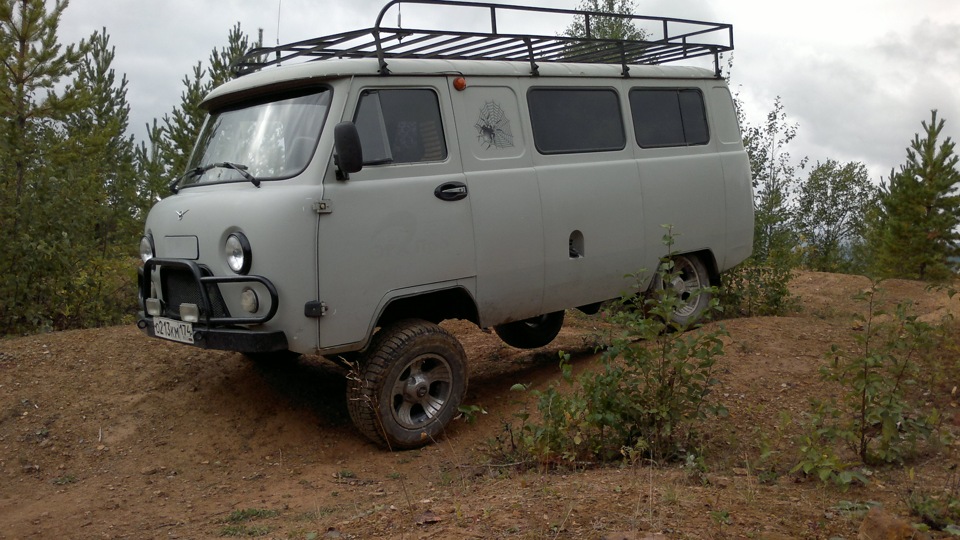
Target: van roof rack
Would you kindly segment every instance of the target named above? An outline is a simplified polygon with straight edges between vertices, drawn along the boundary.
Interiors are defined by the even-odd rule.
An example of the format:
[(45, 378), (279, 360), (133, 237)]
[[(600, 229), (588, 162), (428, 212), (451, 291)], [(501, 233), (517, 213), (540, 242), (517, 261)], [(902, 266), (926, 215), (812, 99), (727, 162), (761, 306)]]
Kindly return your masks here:
[[(399, 58), (520, 61), (529, 62), (532, 75), (538, 75), (538, 62), (563, 62), (617, 64), (622, 65), (622, 76), (629, 77), (629, 64), (660, 64), (713, 55), (715, 75), (720, 78), (720, 53), (733, 50), (733, 25), (682, 19), (463, 1), (433, 0), (391, 0), (382, 8), (373, 27), (330, 35), (274, 47), (253, 48), (233, 64), (234, 75), (240, 76), (254, 72), (266, 67), (294, 61), (309, 61), (339, 58), (378, 58), (381, 75), (389, 74), (387, 59)], [(435, 5), (468, 9), (477, 8), (489, 11), (490, 29), (485, 32), (470, 32), (423, 28), (405, 28), (395, 27), (383, 26), (383, 20), (388, 9), (402, 4)], [(519, 12), (529, 14), (557, 14), (581, 17), (587, 37), (502, 33), (498, 32), (497, 19), (498, 12)], [(640, 39), (609, 39), (592, 37), (592, 27), (612, 20), (627, 23), (653, 23), (659, 30)]]

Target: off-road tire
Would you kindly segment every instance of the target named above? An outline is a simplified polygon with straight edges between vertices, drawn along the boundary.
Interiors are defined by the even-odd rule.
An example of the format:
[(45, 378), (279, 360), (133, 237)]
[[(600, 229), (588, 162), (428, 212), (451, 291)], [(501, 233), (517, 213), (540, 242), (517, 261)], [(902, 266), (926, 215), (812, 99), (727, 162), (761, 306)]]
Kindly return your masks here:
[(413, 449), (426, 445), (440, 437), (448, 423), (457, 415), (467, 387), (466, 355), (458, 340), (438, 325), (417, 319), (397, 321), (381, 329), (362, 358), (356, 372), (348, 376), (347, 405), (350, 416), (359, 431), (374, 442), (391, 450)]

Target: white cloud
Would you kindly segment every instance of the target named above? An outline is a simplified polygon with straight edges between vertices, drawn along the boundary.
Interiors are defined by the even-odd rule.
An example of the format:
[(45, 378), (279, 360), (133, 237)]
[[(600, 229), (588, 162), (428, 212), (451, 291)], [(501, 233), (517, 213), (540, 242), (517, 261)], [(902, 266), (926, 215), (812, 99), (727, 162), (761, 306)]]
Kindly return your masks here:
[[(960, 2), (949, 0), (846, 0), (809, 0), (805, 2), (773, 3), (763, 0), (731, 0), (727, 2), (646, 0), (637, 7), (643, 14), (733, 23), (735, 42), (733, 83), (739, 87), (752, 123), (760, 123), (780, 95), (789, 118), (800, 124), (799, 135), (789, 150), (796, 157), (864, 161), (876, 179), (904, 160), (906, 146), (935, 107), (947, 121), (947, 134), (957, 138), (960, 122), (960, 39)], [(262, 28), (265, 45), (281, 42), (295, 41), (372, 25), (384, 1), (318, 2), (314, 0), (167, 0), (159, 3), (136, 0), (73, 0), (61, 23), (61, 40), (66, 43), (76, 41), (105, 26), (116, 49), (115, 70), (128, 76), (133, 129), (139, 140), (144, 135), (143, 125), (171, 110), (179, 101), (183, 78), (197, 61), (205, 60), (214, 47), (224, 46), (229, 29), (238, 22), (253, 39)], [(469, 27), (487, 26), (488, 17), (458, 19), (442, 9), (403, 7), (403, 25), (427, 24), (417, 18)], [(514, 19), (504, 16), (500, 30), (534, 30), (553, 34), (563, 31), (566, 19), (541, 17)], [(508, 0), (532, 6), (576, 8), (577, 0)], [(394, 25), (396, 15), (391, 13), (386, 22)]]

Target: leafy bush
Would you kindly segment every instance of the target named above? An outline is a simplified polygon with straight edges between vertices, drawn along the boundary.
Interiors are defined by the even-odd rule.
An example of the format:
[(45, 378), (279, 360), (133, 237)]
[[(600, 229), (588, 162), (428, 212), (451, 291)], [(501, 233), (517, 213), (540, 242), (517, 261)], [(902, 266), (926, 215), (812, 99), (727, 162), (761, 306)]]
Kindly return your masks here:
[[(508, 426), (510, 450), (528, 455), (542, 463), (574, 463), (582, 461), (607, 461), (643, 455), (657, 460), (681, 457), (695, 437), (696, 425), (710, 415), (726, 415), (726, 410), (720, 405), (708, 401), (712, 388), (718, 381), (714, 377), (715, 360), (723, 354), (723, 329), (698, 329), (685, 333), (689, 329), (672, 321), (671, 317), (683, 301), (672, 287), (657, 289), (648, 296), (633, 294), (625, 295), (604, 313), (621, 329), (602, 354), (599, 368), (574, 377), (569, 355), (561, 354), (561, 380), (542, 391), (537, 391), (539, 418), (535, 421), (527, 411), (520, 414), (521, 426), (515, 430)], [(676, 276), (673, 262), (667, 256), (657, 272), (666, 284)], [(708, 312), (718, 311), (717, 300), (711, 299)], [(644, 281), (635, 276), (638, 286)], [(670, 245), (669, 232), (664, 241)]]
[(797, 299), (790, 294), (788, 287), (790, 281), (793, 277), (793, 266), (788, 259), (771, 259), (764, 263), (752, 257), (721, 275), (722, 285), (719, 292), (719, 298), (725, 317), (731, 318), (740, 316), (745, 317), (775, 315), (782, 315), (798, 308)]
[[(879, 308), (878, 296), (880, 289), (875, 283), (871, 288), (856, 296), (855, 300), (867, 303), (865, 314), (856, 316), (859, 331), (856, 335), (854, 351), (846, 351), (833, 344), (828, 355), (828, 364), (821, 368), (820, 375), (823, 380), (838, 382), (841, 387), (840, 399), (814, 400), (807, 433), (802, 437), (798, 462), (793, 471), (816, 476), (822, 481), (832, 481), (844, 485), (867, 479), (851, 471), (854, 465), (901, 464), (913, 457), (921, 443), (938, 441), (940, 416), (936, 409), (924, 410), (914, 405), (908, 392), (920, 370), (920, 361), (926, 358), (934, 347), (934, 329), (910, 313), (908, 303), (899, 303), (893, 313), (888, 314)], [(858, 461), (851, 463), (838, 458), (837, 445), (845, 445)]]
[(70, 288), (70, 294), (63, 294), (58, 305), (54, 306), (52, 312), (59, 314), (53, 322), (56, 329), (95, 327), (130, 322), (137, 309), (136, 290), (139, 259), (130, 257), (117, 257), (113, 258), (97, 257), (88, 261), (87, 266), (78, 270), (65, 285)]

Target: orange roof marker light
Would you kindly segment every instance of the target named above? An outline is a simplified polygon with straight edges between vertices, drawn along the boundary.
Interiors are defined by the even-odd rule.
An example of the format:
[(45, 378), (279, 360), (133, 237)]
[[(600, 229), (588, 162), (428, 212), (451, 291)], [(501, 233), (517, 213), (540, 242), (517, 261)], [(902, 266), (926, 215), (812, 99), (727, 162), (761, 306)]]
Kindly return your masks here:
[(467, 86), (465, 78), (461, 76), (454, 79), (453, 83), (453, 87), (458, 91), (463, 91)]

